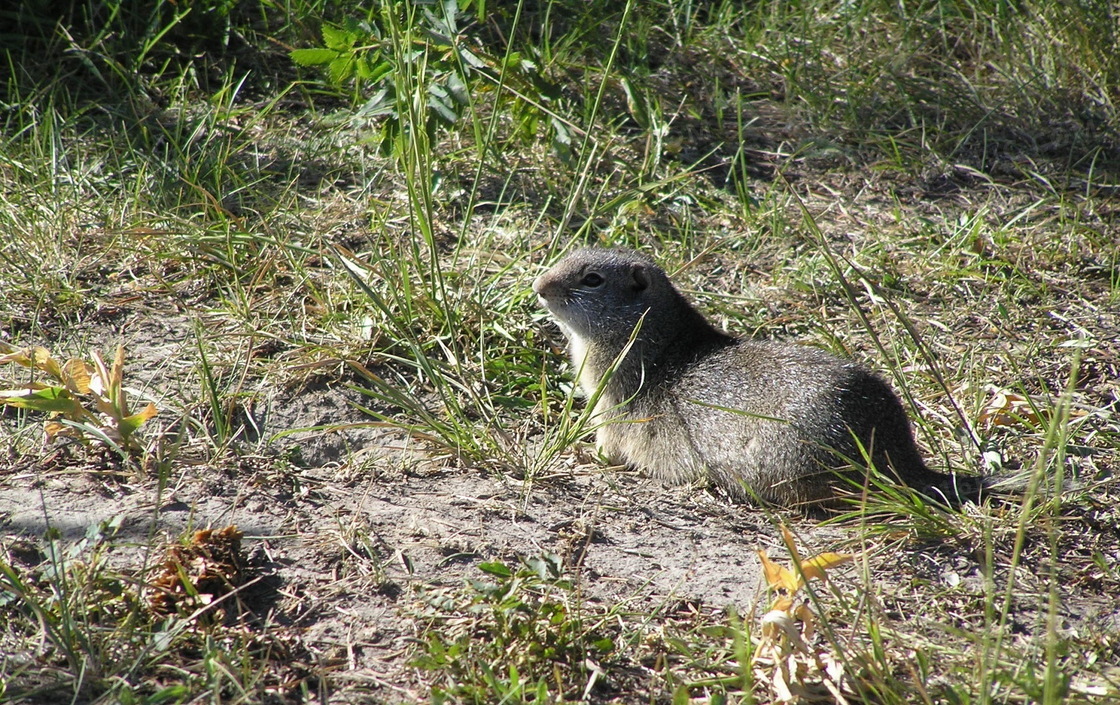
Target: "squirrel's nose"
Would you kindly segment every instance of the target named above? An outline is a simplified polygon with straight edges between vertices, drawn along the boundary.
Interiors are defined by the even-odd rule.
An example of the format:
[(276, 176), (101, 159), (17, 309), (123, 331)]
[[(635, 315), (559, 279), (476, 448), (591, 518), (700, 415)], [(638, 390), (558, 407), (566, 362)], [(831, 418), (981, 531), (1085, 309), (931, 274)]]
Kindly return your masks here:
[(539, 296), (544, 296), (544, 291), (548, 283), (546, 278), (548, 274), (544, 274), (535, 279), (532, 286), (533, 291)]

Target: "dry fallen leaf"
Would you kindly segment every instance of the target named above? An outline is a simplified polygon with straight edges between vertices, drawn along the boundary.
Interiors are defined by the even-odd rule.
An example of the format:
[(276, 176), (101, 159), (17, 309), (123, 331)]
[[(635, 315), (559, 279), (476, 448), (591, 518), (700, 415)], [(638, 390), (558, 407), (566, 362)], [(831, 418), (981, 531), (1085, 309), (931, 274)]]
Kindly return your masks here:
[(794, 537), (785, 526), (782, 526), (783, 537), (795, 566), (799, 566), (799, 570), (791, 570), (770, 560), (765, 550), (758, 550), (758, 554), (763, 566), (764, 575), (771, 590), (788, 595), (792, 595), (801, 589), (807, 581), (815, 578), (826, 579), (826, 571), (854, 560), (854, 555), (829, 552), (822, 553), (802, 561), (796, 547)]
[(791, 532), (782, 525), (782, 534), (794, 566), (793, 570), (770, 560), (765, 550), (758, 551), (767, 585), (777, 595), (770, 610), (763, 616), (758, 643), (751, 665), (759, 682), (769, 683), (776, 702), (791, 703), (815, 701), (821, 693), (836, 702), (845, 702), (841, 692), (849, 689), (849, 679), (838, 660), (822, 658), (830, 656), (826, 648), (820, 651), (811, 644), (816, 632), (816, 617), (800, 593), (809, 579), (826, 579), (828, 570), (853, 560), (855, 555), (827, 552), (802, 560)]
[(1009, 426), (1026, 424), (1033, 425), (1041, 425), (1042, 419), (1035, 411), (1030, 400), (1025, 396), (1006, 390), (993, 390), (993, 395), (978, 416), (979, 423), (989, 427), (998, 426)]
[[(1035, 396), (1028, 396), (1008, 390), (991, 386), (987, 389), (991, 397), (980, 411), (977, 418), (978, 423), (990, 427), (1001, 426), (1005, 427), (1016, 426), (1038, 427), (1048, 421), (1057, 405), (1056, 400)], [(1087, 412), (1080, 409), (1069, 409), (1070, 418), (1084, 417)]]

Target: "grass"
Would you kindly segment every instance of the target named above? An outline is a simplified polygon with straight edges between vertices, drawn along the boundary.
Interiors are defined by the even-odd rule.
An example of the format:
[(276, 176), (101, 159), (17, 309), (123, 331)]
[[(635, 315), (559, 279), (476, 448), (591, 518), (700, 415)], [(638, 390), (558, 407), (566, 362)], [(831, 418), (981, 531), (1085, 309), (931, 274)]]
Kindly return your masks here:
[[(162, 614), (148, 600), (169, 547), (191, 545), (197, 525), (164, 525), (179, 494), (233, 486), (239, 502), (263, 488), (314, 503), (332, 481), (283, 452), (291, 433), (261, 420), (299, 396), (329, 411), (299, 426), (329, 427), (356, 404), (390, 460), (344, 447), (341, 473), (373, 472), (386, 492), (403, 476), (486, 477), (518, 491), (522, 508), (544, 501), (581, 458), (567, 451), (589, 428), (554, 334), (533, 302), (531, 279), (565, 250), (585, 242), (637, 246), (656, 255), (704, 310), (737, 334), (798, 338), (881, 366), (906, 400), (933, 465), (962, 471), (991, 467), (1030, 478), (1024, 497), (949, 513), (905, 492), (880, 491), (826, 532), (795, 516), (776, 516), (825, 549), (830, 540), (860, 552), (861, 569), (812, 593), (819, 629), (805, 652), (827, 660), (849, 700), (883, 702), (1079, 702), (1117, 696), (1115, 607), (1097, 624), (1073, 618), (1116, 592), (1116, 384), (1120, 255), (1116, 203), (1120, 181), (1120, 19), (1109, 3), (882, 2), (644, 3), (389, 3), (364, 11), (324, 2), (149, 4), (118, 0), (91, 10), (76, 3), (0, 11), (13, 29), (0, 36), (0, 344), (47, 347), (60, 359), (107, 353), (132, 330), (150, 331), (129, 347), (124, 380), (136, 410), (152, 399), (160, 409), (119, 463), (88, 437), (45, 448), (42, 413), (6, 406), (0, 413), (0, 489), (39, 491), (46, 533), (6, 525), (0, 567), (0, 696), (18, 702), (303, 702), (341, 697), (458, 702), (772, 701), (781, 695), (780, 668), (758, 659), (761, 609), (675, 602), (607, 602), (584, 594), (594, 581), (577, 560), (450, 546), (448, 562), (474, 555), (449, 586), (362, 520), (340, 514), (326, 529), (289, 529), (341, 563), (344, 589), (391, 597), (389, 626), (409, 637), (386, 657), (392, 677), (360, 662), (361, 644), (338, 647), (316, 599), (289, 590), (301, 579), (256, 554), (237, 583), (200, 593), (185, 570), (189, 608)], [(113, 499), (155, 490), (150, 531), (98, 520), (84, 539), (55, 527), (45, 497), (63, 487)], [(816, 665), (787, 677), (794, 686), (820, 686)], [(264, 554), (290, 534), (247, 537)], [(4, 389), (35, 379), (0, 367)], [(596, 528), (570, 538), (594, 548)], [(345, 620), (352, 630), (374, 622), (369, 614)], [(295, 62), (288, 50), (327, 50)]]

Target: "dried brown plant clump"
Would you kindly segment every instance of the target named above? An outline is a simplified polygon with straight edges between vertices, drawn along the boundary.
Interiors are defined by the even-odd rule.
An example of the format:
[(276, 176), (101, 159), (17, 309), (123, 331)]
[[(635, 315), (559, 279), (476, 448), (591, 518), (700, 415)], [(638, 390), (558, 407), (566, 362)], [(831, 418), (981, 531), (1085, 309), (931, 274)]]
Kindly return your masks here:
[(149, 602), (155, 613), (167, 614), (206, 608), (244, 584), (246, 572), (241, 543), (243, 535), (234, 524), (220, 529), (197, 530), (187, 544), (170, 546), (158, 574), (151, 584), (155, 593)]

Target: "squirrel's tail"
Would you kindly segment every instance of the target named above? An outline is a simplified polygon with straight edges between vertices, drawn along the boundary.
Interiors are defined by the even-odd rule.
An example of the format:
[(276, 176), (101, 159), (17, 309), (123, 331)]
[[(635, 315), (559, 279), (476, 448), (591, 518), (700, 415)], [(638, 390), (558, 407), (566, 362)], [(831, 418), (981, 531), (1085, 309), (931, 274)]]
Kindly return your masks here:
[(920, 486), (915, 487), (920, 493), (938, 502), (951, 506), (957, 506), (966, 502), (979, 503), (986, 497), (991, 495), (987, 477), (982, 476), (962, 475), (956, 473), (944, 474), (930, 470), (925, 478), (927, 481)]
[(958, 506), (964, 502), (979, 503), (987, 499), (1022, 495), (1026, 493), (1030, 482), (1030, 474), (977, 476), (952, 473), (946, 474), (928, 470), (927, 481), (921, 486), (915, 488), (924, 495), (951, 506)]

